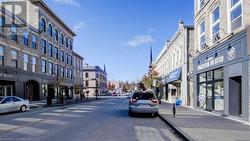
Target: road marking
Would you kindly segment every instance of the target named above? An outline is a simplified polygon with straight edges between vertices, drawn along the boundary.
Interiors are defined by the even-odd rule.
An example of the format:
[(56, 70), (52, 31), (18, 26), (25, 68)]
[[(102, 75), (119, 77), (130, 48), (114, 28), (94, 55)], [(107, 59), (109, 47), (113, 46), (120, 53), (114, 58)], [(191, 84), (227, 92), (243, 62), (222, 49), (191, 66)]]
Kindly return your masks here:
[(18, 118), (13, 120), (19, 121), (32, 122), (38, 122), (44, 119), (36, 118)]
[(91, 112), (93, 111), (88, 111), (76, 110), (71, 111), (74, 113), (83, 113), (87, 112)]
[(61, 116), (68, 117), (83, 117), (79, 115), (68, 114), (64, 114)]
[(73, 110), (98, 110), (90, 107), (70, 107), (72, 108), (68, 108), (66, 109)]
[(25, 134), (35, 136), (46, 133), (48, 131), (44, 129), (40, 129), (31, 127), (21, 127), (23, 128), (19, 128), (11, 131), (11, 132)]
[(62, 114), (58, 113), (40, 113), (40, 115), (55, 116), (60, 116)]
[(67, 124), (69, 123), (64, 121), (58, 120), (44, 120), (46, 121), (42, 121), (41, 123), (48, 124), (58, 125), (62, 125), (62, 126)]
[(0, 130), (6, 131), (7, 130), (11, 130), (19, 127), (19, 126), (7, 124), (0, 124)]
[(60, 112), (58, 113), (64, 112), (68, 112), (70, 110), (52, 110), (55, 112)]
[(155, 128), (149, 127), (139, 126), (135, 126), (134, 128), (136, 132), (137, 137), (139, 141), (150, 141), (154, 140), (159, 141), (164, 141), (163, 137), (160, 135), (159, 130), (158, 130)]

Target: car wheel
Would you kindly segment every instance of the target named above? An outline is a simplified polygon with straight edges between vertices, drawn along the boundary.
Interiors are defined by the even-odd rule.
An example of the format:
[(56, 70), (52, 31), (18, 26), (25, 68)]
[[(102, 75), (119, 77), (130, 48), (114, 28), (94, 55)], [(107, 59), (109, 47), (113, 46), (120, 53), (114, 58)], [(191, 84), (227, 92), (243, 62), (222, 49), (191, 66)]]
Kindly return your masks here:
[(152, 115), (155, 117), (156, 117), (160, 114), (157, 112)]
[(25, 110), (27, 109), (25, 105), (24, 105), (20, 107), (20, 111), (23, 112), (27, 111)]

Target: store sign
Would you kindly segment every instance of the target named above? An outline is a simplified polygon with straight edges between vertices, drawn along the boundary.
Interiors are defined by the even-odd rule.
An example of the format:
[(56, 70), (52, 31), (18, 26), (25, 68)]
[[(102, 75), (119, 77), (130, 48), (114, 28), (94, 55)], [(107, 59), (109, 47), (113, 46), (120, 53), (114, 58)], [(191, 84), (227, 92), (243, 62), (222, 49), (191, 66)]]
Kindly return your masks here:
[(166, 83), (168, 83), (179, 80), (180, 78), (182, 69), (180, 68), (177, 69), (169, 74), (166, 78)]
[(224, 62), (224, 56), (219, 56), (221, 57), (213, 58), (208, 59), (208, 61), (200, 65), (198, 65), (198, 70), (200, 70), (213, 66)]
[(12, 78), (15, 77), (11, 74), (4, 73), (0, 73), (0, 77), (5, 78)]

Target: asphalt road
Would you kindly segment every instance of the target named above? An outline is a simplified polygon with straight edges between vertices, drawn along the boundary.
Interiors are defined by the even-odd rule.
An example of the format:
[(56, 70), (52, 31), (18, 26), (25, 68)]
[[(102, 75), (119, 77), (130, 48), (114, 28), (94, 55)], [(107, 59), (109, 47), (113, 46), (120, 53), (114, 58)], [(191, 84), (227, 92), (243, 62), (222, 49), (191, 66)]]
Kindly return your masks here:
[(138, 116), (134, 117), (128, 117), (128, 106), (127, 99), (104, 99), (106, 100), (101, 100), (78, 104), (60, 107), (55, 107), (36, 109), (23, 113), (16, 113), (0, 115), (0, 141), (166, 141), (171, 140), (176, 141), (180, 139), (167, 125), (158, 118), (155, 118), (149, 115)]

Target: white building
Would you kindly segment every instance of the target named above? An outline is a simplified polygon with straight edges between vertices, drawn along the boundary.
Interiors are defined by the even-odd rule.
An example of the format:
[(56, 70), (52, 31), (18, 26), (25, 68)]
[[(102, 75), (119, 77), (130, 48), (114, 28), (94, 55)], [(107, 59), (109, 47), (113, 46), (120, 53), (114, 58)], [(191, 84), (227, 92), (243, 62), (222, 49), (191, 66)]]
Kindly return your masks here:
[(165, 97), (167, 101), (172, 103), (176, 101), (176, 99), (178, 99), (182, 100), (182, 105), (189, 105), (191, 104), (192, 84), (189, 80), (191, 80), (189, 78), (192, 67), (190, 67), (192, 64), (192, 57), (194, 53), (193, 38), (193, 33), (194, 29), (193, 26), (184, 26), (184, 22), (180, 20), (179, 24), (179, 28), (175, 34), (170, 41), (167, 41), (167, 42), (159, 55), (154, 63), (155, 70), (159, 73), (161, 80), (160, 79), (162, 85), (159, 89), (161, 95), (165, 96)]

